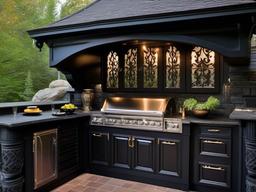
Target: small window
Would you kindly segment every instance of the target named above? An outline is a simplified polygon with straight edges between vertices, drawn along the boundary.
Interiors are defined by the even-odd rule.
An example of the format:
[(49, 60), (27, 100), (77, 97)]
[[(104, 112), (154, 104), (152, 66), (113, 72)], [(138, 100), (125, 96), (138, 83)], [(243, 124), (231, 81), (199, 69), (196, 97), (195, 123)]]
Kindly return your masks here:
[(158, 54), (159, 49), (157, 48), (148, 48), (144, 47), (143, 61), (143, 68), (144, 84), (144, 88), (157, 88), (158, 86), (158, 74), (159, 56), (159, 52)]
[(119, 76), (119, 58), (117, 53), (113, 51), (112, 51), (108, 54), (107, 59), (107, 88), (118, 88), (119, 80), (118, 82)]
[(174, 46), (170, 46), (168, 50), (166, 51), (166, 55), (165, 78), (166, 78), (165, 83), (165, 88), (180, 88), (181, 86), (181, 55), (179, 50)]
[(137, 48), (132, 48), (127, 51), (125, 55), (125, 64), (124, 71), (125, 79), (124, 77), (125, 84), (125, 88), (137, 88), (137, 67), (138, 61), (137, 56), (138, 52)]
[(214, 89), (215, 87), (215, 52), (205, 48), (200, 47), (196, 47), (192, 50), (191, 57), (191, 87), (192, 89), (197, 88), (201, 88)]

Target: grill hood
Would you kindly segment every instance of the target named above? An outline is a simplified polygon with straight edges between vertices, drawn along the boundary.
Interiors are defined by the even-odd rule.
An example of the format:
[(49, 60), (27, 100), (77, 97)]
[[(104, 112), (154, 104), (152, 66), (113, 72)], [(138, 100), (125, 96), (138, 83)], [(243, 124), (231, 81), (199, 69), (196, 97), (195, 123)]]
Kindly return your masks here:
[(170, 98), (140, 98), (116, 97), (108, 97), (104, 102), (103, 106), (101, 110), (101, 111), (105, 113), (118, 114), (140, 115), (163, 116), (168, 110), (169, 113), (169, 107), (168, 107), (171, 100)]

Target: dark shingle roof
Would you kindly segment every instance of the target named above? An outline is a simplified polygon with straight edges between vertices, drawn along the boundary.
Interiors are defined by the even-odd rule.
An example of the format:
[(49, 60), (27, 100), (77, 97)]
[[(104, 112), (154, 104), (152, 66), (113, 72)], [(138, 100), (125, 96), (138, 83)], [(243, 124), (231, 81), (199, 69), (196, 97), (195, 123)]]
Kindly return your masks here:
[(246, 4), (251, 3), (256, 3), (254, 0), (97, 0), (87, 7), (76, 13), (70, 16), (56, 22), (46, 27), (54, 27), (84, 23), (88, 23), (100, 21), (111, 20), (125, 18), (144, 16), (148, 16), (153, 15), (167, 13), (173, 13), (204, 9), (222, 7), (229, 6)]

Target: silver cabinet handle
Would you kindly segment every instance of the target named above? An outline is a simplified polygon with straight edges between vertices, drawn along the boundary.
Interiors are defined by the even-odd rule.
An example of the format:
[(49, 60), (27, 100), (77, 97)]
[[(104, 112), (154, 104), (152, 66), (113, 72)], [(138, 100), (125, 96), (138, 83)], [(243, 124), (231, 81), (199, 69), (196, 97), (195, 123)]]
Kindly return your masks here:
[(167, 141), (162, 141), (162, 144), (169, 145), (176, 145), (176, 143), (175, 142)]
[(152, 141), (148, 140), (139, 139), (136, 141), (143, 143), (152, 143)]
[(208, 129), (208, 133), (209, 132), (219, 133), (220, 131), (220, 129)]
[(204, 140), (203, 139), (203, 143), (214, 144), (224, 144), (224, 142), (220, 141)]
[(205, 169), (213, 170), (220, 171), (224, 171), (224, 168), (220, 167), (215, 167), (208, 165), (203, 165), (202, 168)]
[(94, 133), (93, 136), (96, 137), (102, 137), (103, 135), (102, 134), (98, 134)]

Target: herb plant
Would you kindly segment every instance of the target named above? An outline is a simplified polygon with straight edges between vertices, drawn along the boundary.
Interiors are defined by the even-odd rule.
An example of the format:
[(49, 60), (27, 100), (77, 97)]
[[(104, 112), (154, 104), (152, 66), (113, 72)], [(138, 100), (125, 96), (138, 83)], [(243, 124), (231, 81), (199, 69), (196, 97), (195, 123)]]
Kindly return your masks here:
[(192, 98), (186, 99), (183, 104), (183, 107), (189, 111), (194, 110), (206, 110), (211, 111), (216, 109), (220, 104), (220, 102), (218, 98), (211, 96), (206, 100), (208, 101), (202, 102), (198, 102), (196, 99)]

